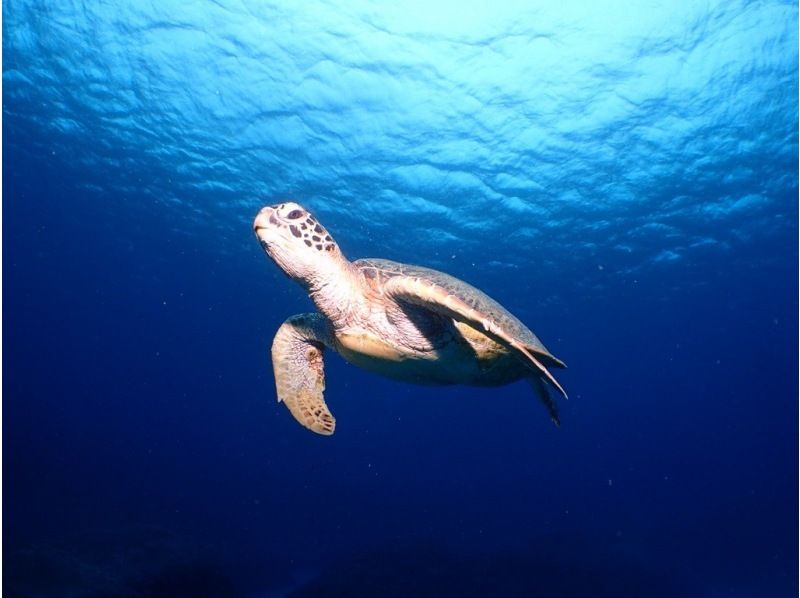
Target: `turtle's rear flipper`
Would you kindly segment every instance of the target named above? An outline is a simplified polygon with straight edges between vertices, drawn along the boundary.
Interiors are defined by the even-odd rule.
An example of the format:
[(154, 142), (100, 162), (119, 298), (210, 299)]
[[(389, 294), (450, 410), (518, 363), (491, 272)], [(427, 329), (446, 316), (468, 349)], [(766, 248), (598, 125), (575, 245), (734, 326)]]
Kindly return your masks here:
[(549, 393), (543, 379), (537, 376), (538, 377), (528, 377), (527, 379), (539, 398), (545, 406), (553, 422), (560, 427), (560, 420), (556, 404)]
[(272, 346), (272, 358), (278, 401), (284, 402), (297, 421), (305, 427), (321, 435), (332, 435), (335, 428), (335, 420), (323, 399), (324, 383), (323, 353), (328, 336), (326, 321), (318, 314), (304, 314), (289, 317), (279, 329), (275, 336)]

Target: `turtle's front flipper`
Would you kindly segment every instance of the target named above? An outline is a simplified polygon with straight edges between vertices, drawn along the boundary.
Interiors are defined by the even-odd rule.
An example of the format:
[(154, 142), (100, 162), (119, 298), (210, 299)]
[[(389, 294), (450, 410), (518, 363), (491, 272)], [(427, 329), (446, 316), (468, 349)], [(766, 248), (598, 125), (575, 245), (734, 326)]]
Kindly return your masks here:
[(272, 357), (278, 400), (285, 403), (296, 420), (302, 425), (318, 434), (327, 435), (334, 434), (335, 420), (326, 405), (323, 397), (324, 379), (323, 351), (330, 338), (326, 322), (320, 314), (303, 314), (293, 316), (286, 320), (276, 333), (272, 346)]
[(451, 277), (436, 273), (439, 283), (432, 282), (424, 277), (410, 276), (397, 276), (387, 282), (384, 289), (385, 294), (398, 300), (421, 306), (464, 323), (514, 351), (531, 369), (550, 383), (566, 398), (568, 394), (548, 370), (544, 362), (559, 367), (565, 367), (563, 363), (545, 351), (541, 345), (537, 348), (512, 336), (506, 324), (514, 317), (499, 315), (504, 309), (492, 299), (481, 292)]

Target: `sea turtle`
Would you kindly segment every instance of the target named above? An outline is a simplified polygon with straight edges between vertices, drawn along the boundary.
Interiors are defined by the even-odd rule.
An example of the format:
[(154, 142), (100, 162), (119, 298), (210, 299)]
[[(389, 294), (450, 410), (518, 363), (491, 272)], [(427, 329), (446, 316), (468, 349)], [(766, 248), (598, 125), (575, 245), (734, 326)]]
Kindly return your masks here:
[(566, 393), (546, 368), (565, 367), (524, 324), (489, 296), (463, 281), (436, 270), (379, 259), (347, 260), (327, 230), (300, 204), (287, 202), (263, 208), (254, 219), (254, 231), (265, 252), (285, 273), (305, 289), (319, 312), (291, 316), (279, 327), (272, 344), (272, 358), (278, 401), (283, 401), (300, 424), (319, 434), (331, 435), (336, 423), (324, 400), (323, 352), (326, 347), (337, 352), (348, 362), (389, 377), (421, 384), (463, 384), (479, 386), (501, 386), (525, 377), (546, 406), (553, 421), (559, 425), (558, 411), (545, 385), (546, 381), (566, 397)]

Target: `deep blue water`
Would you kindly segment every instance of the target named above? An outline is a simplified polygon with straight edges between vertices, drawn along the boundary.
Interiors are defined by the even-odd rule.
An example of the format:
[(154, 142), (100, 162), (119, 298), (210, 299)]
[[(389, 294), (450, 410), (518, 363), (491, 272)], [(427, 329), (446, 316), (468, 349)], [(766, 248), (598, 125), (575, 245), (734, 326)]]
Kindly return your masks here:
[[(3, 2), (3, 588), (8, 596), (283, 596), (447, 596), (796, 596), (798, 589), (798, 97), (797, 4), (777, 1), (554, 3), (398, 3), (151, 2), (12, 1)], [(351, 258), (382, 257), (442, 269), (483, 289), (524, 320), (570, 369), (557, 373), (570, 395), (557, 429), (524, 383), (494, 389), (412, 386), (380, 378), (326, 355), (327, 401), (338, 421), (334, 437), (318, 437), (299, 426), (276, 400), (268, 354), (272, 336), (285, 318), (314, 306), (263, 254), (250, 229), (258, 208), (289, 197), (311, 208)]]

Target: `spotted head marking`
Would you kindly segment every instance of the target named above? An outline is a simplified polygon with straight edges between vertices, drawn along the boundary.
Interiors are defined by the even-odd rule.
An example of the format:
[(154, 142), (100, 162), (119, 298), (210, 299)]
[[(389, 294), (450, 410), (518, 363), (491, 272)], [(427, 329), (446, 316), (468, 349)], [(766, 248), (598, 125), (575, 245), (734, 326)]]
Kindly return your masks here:
[(330, 259), (340, 260), (342, 256), (338, 246), (328, 232), (314, 217), (310, 212), (297, 203), (287, 202), (263, 208), (256, 217), (253, 225), (255, 233), (265, 251), (287, 275), (295, 279), (305, 279)]

